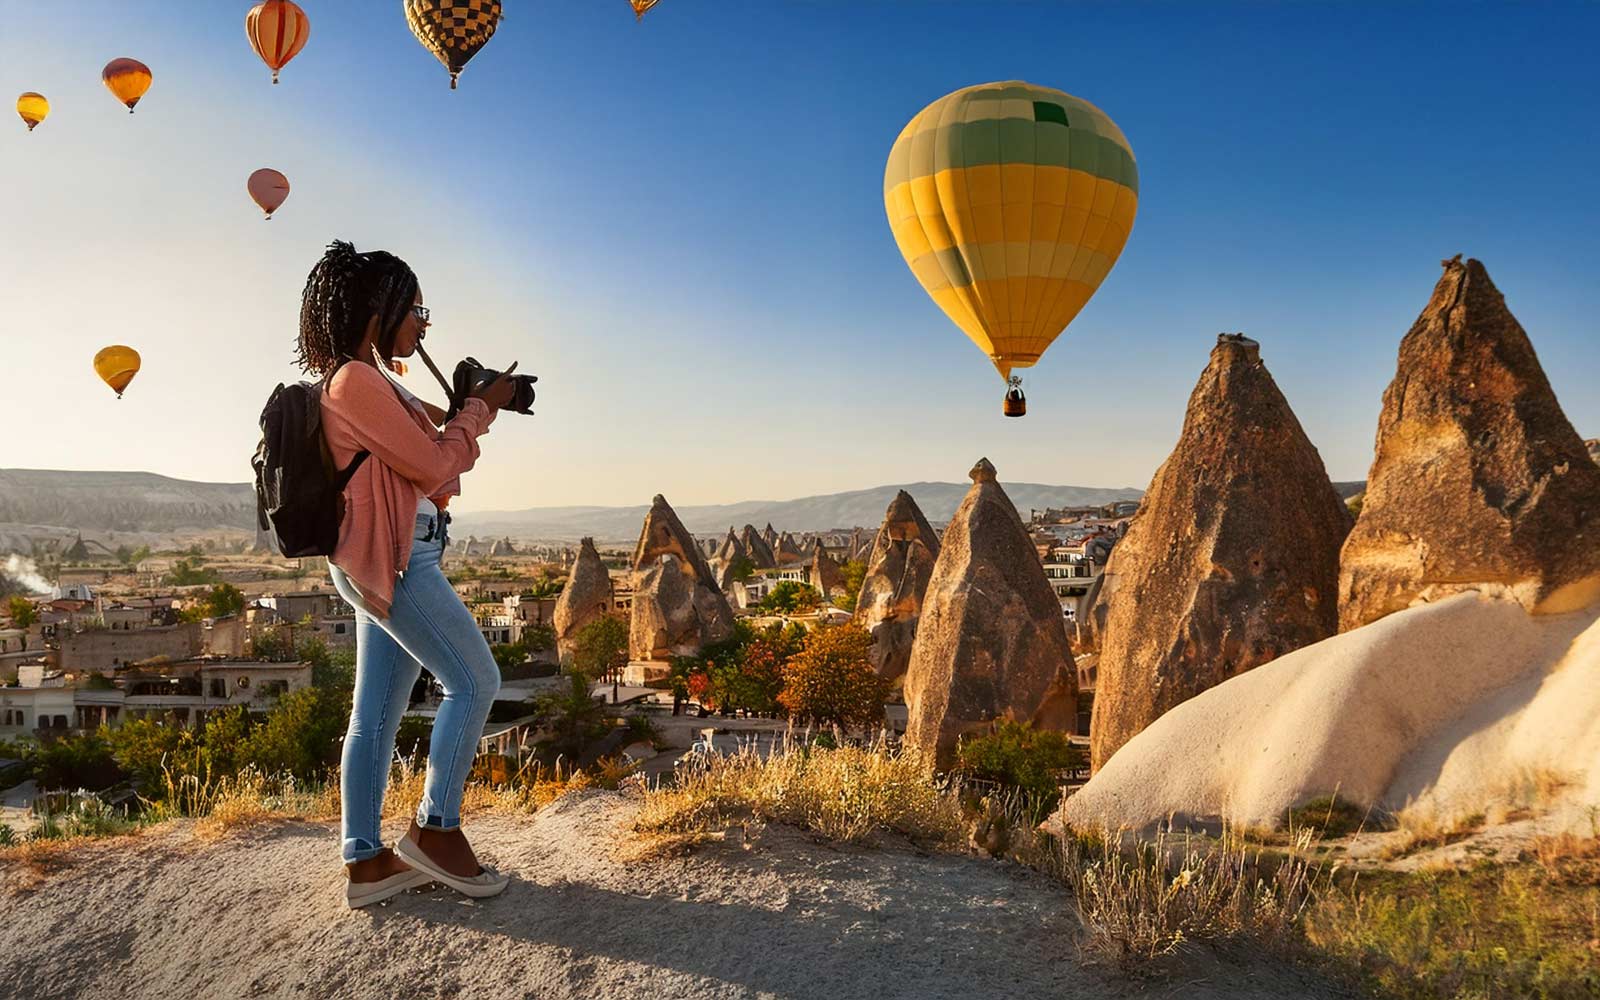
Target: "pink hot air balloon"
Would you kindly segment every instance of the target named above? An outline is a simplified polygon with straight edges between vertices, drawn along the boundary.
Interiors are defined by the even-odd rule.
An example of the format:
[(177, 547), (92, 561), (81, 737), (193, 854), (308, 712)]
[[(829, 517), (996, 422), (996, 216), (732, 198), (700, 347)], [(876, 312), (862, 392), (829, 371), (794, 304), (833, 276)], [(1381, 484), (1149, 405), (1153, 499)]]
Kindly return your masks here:
[(279, 171), (269, 168), (261, 168), (251, 173), (247, 185), (250, 196), (264, 210), (266, 219), (270, 220), (273, 213), (287, 198), (290, 188), (287, 178)]

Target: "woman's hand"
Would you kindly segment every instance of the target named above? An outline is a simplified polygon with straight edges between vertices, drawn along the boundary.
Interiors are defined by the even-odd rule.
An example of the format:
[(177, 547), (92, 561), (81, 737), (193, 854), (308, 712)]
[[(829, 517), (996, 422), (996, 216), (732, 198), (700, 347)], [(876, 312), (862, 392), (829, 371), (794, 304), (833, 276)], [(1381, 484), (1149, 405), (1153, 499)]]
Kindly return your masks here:
[(516, 387), (512, 373), (514, 366), (494, 381), (472, 393), (471, 397), (482, 399), (493, 412), (502, 409), (512, 401)]

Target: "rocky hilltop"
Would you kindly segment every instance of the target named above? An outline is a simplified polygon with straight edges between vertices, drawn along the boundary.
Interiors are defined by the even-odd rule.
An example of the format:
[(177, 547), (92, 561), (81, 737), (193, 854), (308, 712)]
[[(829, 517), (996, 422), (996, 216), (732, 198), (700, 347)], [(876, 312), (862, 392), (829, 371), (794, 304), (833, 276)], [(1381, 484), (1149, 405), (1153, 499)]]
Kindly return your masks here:
[(190, 482), (145, 472), (115, 472), (0, 469), (0, 524), (51, 526), (83, 532), (162, 532), (225, 527), (253, 530), (255, 526), (255, 495), (251, 484)]
[(1132, 737), (1172, 707), (1231, 677), (1336, 632), (1339, 551), (1352, 522), (1350, 513), (1329, 480), (1322, 461), (1260, 357), (1259, 344), (1243, 336), (1223, 334), (1191, 396), (1179, 442), (1155, 476), (1125, 538), (1117, 545), (1094, 603), (1105, 608), (1103, 621), (1091, 609), (1084, 631), (1098, 638), (1100, 651), (1091, 737), (1092, 766), (1098, 768)]

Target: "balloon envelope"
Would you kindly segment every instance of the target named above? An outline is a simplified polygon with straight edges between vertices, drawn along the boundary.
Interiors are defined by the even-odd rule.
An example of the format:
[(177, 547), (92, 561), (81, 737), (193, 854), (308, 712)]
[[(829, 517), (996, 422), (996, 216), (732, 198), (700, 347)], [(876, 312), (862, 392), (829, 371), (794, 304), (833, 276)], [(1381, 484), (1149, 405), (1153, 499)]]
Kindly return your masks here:
[(644, 14), (659, 2), (659, 0), (630, 0), (631, 5), (636, 15), (636, 20), (642, 20)]
[(113, 345), (102, 349), (95, 355), (93, 363), (96, 373), (120, 398), (124, 390), (140, 369), (140, 356), (133, 348), (122, 345)]
[(501, 13), (501, 0), (404, 0), (404, 9), (408, 24), (419, 41), (440, 60), (450, 72), (451, 89), (456, 89), (457, 78), (466, 64), (495, 33)]
[(281, 173), (271, 168), (262, 168), (253, 172), (248, 179), (247, 188), (251, 197), (265, 213), (267, 218), (286, 200), (290, 190), (288, 179)]
[(247, 14), (246, 25), (247, 37), (253, 49), (272, 72), (273, 84), (278, 83), (279, 70), (301, 51), (309, 37), (310, 21), (303, 9), (291, 0), (265, 0), (255, 5)]
[(152, 81), (152, 75), (148, 67), (137, 60), (125, 57), (112, 60), (104, 68), (102, 74), (103, 82), (116, 98), (128, 107), (131, 113), (136, 105), (148, 89)]
[(26, 124), (30, 132), (49, 115), (49, 101), (42, 95), (35, 92), (25, 92), (19, 96), (16, 105), (16, 109), (19, 115)]
[(1102, 282), (1127, 242), (1137, 209), (1138, 175), (1131, 147), (1118, 127), (1096, 106), (1057, 90), (1013, 80), (964, 88), (932, 103), (909, 122), (893, 145), (885, 171), (884, 192), (888, 221), (901, 254), (928, 294), (985, 353), (1004, 378), (1015, 368), (1031, 366), (1075, 317)]

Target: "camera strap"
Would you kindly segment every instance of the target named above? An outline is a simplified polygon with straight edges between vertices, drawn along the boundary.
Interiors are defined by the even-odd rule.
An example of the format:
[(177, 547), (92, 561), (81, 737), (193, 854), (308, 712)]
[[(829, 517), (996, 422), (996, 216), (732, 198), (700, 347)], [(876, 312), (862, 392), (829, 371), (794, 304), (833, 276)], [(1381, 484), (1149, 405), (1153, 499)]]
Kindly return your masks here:
[(432, 373), (441, 386), (448, 400), (454, 403), (454, 392), (450, 384), (445, 378), (419, 342), (416, 346), (416, 353), (421, 356), (426, 366)]

